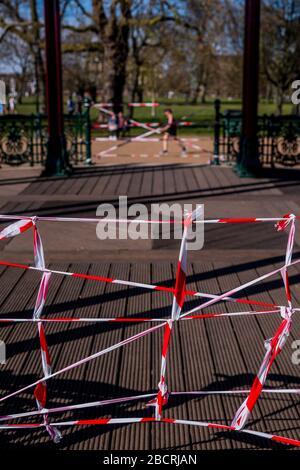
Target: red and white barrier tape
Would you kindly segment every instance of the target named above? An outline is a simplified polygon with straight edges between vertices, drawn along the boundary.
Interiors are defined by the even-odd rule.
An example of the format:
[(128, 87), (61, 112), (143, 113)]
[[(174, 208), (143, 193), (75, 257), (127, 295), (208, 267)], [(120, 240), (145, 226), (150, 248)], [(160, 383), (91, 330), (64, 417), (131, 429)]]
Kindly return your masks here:
[[(184, 219), (180, 221), (172, 220), (161, 220), (141, 219), (95, 218), (85, 218), (63, 217), (35, 216), (15, 215), (2, 214), (0, 216), (0, 220), (24, 220), (31, 221), (32, 223), (28, 228), (29, 228), (33, 225), (32, 220), (40, 221), (55, 222), (103, 223), (113, 222), (120, 223), (154, 224), (175, 224), (184, 225), (185, 221)], [(211, 219), (195, 220), (191, 223), (209, 224), (222, 223), (236, 224), (269, 222), (290, 222), (289, 216), (285, 216), (283, 217), (273, 217), (241, 218), (225, 218)], [(294, 216), (294, 220), (299, 220), (300, 216)], [(3, 232), (0, 232), (0, 237)]]
[[(137, 140), (135, 141), (143, 140), (153, 134), (157, 134), (162, 135), (160, 134), (164, 133), (163, 126), (155, 127), (153, 130), (153, 125), (148, 125), (144, 123), (131, 119), (130, 121), (134, 126), (139, 127), (140, 127), (149, 131), (148, 133), (144, 134), (141, 135), (131, 140)], [(189, 146), (196, 149), (196, 150), (200, 150), (200, 147), (189, 142), (188, 146)], [(193, 124), (188, 122), (183, 122), (178, 125), (185, 127), (183, 126), (188, 126)], [(112, 150), (112, 148), (111, 148), (104, 152), (107, 152)]]
[(291, 265), (292, 255), (294, 245), (295, 235), (295, 214), (288, 214), (283, 216), (289, 220), (278, 222), (276, 225), (277, 230), (280, 231), (285, 230), (290, 223), (290, 228), (286, 250), (285, 265), (281, 272), (281, 274), (285, 288), (286, 296), (289, 308), (292, 309), (292, 300), (291, 296), (289, 280), (287, 267)]
[(155, 102), (144, 102), (146, 103), (140, 102), (135, 102), (133, 103), (128, 103), (128, 106), (131, 107), (156, 107), (160, 106), (160, 104)]
[[(263, 438), (280, 443), (300, 447), (300, 441), (293, 439), (258, 431), (250, 430), (236, 430), (230, 426), (221, 424), (197, 421), (179, 419), (167, 418), (155, 419), (157, 418), (134, 418), (108, 418), (72, 420), (52, 423), (56, 426), (61, 427), (71, 426), (96, 425), (121, 425), (139, 423), (165, 423), (170, 424), (185, 425), (215, 429), (226, 431), (235, 431)], [(35, 429), (44, 427), (44, 424), (38, 423), (25, 423), (19, 424), (0, 425), (0, 429)]]
[[(47, 414), (52, 414), (78, 410), (87, 408), (108, 406), (132, 401), (145, 400), (156, 396), (156, 393), (147, 393), (147, 394), (109, 399), (72, 405), (66, 405), (54, 408), (31, 411), (0, 416), (0, 422), (26, 417), (37, 416)], [(242, 389), (240, 390), (228, 390), (198, 391), (199, 390), (191, 391), (174, 391), (170, 392), (169, 397), (184, 396), (198, 396), (221, 395), (238, 395), (249, 394), (250, 389), (246, 390)], [(294, 395), (292, 394), (300, 395), (300, 389), (262, 389), (261, 393), (266, 394), (283, 394)]]
[[(215, 298), (208, 301), (196, 307), (181, 315), (181, 319), (182, 318), (195, 312), (201, 310), (222, 300), (244, 289), (254, 285), (261, 281), (262, 281), (278, 273), (280, 273), (283, 268), (281, 267), (248, 282), (244, 284), (217, 296)], [(293, 266), (300, 263), (300, 259), (293, 262), (291, 262), (289, 266)]]
[(231, 426), (239, 430), (244, 427), (259, 397), (266, 380), (271, 367), (275, 359), (281, 351), (288, 337), (291, 326), (291, 319), (288, 317), (282, 321), (274, 336), (265, 342), (265, 347), (267, 350), (263, 362), (251, 388), (249, 395), (237, 411), (233, 420)]
[[(186, 281), (186, 242), (188, 226), (190, 224), (185, 224), (183, 236), (181, 243), (175, 283), (175, 290), (173, 294), (173, 301), (172, 305), (171, 318), (173, 321), (178, 319), (184, 302)], [(160, 380), (158, 386), (158, 393), (155, 402), (155, 418), (160, 419), (162, 415), (162, 407), (168, 402), (168, 391), (165, 379), (166, 367), (166, 358), (169, 345), (173, 322), (168, 322), (166, 325), (161, 357), (161, 365)], [(188, 221), (192, 220), (188, 217)]]
[(59, 407), (28, 412), (14, 414), (2, 416), (0, 416), (0, 421), (4, 421), (26, 417), (47, 414), (59, 413), (67, 411), (72, 411), (86, 408), (106, 406), (110, 405), (131, 402), (129, 401), (145, 400), (156, 395), (155, 393), (148, 393), (135, 396), (122, 397), (113, 399), (109, 399), (91, 402), (78, 404), (74, 405), (66, 405)]
[[(132, 323), (155, 322), (166, 322), (166, 318), (129, 317), (95, 318), (93, 317), (57, 317), (53, 318), (42, 318), (38, 319), (26, 318), (0, 318), (0, 323), (35, 323), (39, 322), (50, 323), (83, 322), (106, 323), (104, 322), (123, 323)], [(187, 316), (183, 318), (178, 318), (178, 321), (182, 321), (191, 320), (225, 317), (245, 316), (271, 314), (276, 314), (280, 312), (280, 308), (275, 310), (248, 311), (221, 313), (210, 313)], [(293, 310), (297, 312), (297, 309)]]
[[(136, 141), (140, 140), (141, 138), (144, 139), (155, 133), (160, 133), (160, 129), (152, 129), (151, 127), (144, 124), (140, 122), (130, 119), (130, 121), (129, 122), (147, 130), (147, 132), (142, 134), (142, 135), (132, 138), (127, 139), (119, 144), (115, 145), (112, 146), (99, 153), (100, 156), (103, 156), (112, 151), (116, 150), (125, 145), (129, 142)], [(107, 110), (107, 109), (98, 106), (101, 112), (102, 112), (111, 116), (112, 112)]]
[[(39, 320), (42, 314), (43, 310), (45, 304), (51, 276), (51, 273), (47, 272), (43, 272), (43, 273), (39, 288), (33, 315), (33, 320)], [(38, 330), (40, 342), (41, 359), (44, 376), (46, 379), (52, 372), (51, 361), (43, 323), (38, 322)], [(41, 269), (45, 269), (45, 262), (43, 246), (42, 242), (36, 222), (36, 218), (33, 219), (34, 241), (34, 254), (35, 266)], [(36, 385), (34, 392), (38, 410), (43, 410), (46, 408), (47, 400), (47, 385), (46, 380)], [(46, 429), (52, 440), (57, 444), (62, 438), (60, 431), (53, 425), (49, 424), (48, 415), (46, 412), (43, 416), (43, 422)]]
[(184, 230), (180, 248), (175, 284), (175, 290), (173, 298), (172, 311), (171, 315), (173, 320), (178, 320), (183, 306), (186, 294), (186, 288), (187, 266), (187, 247), (189, 230), (193, 222), (200, 219), (203, 214), (203, 209), (201, 205), (191, 214), (187, 215), (184, 225)]
[(161, 365), (160, 380), (158, 384), (158, 393), (156, 399), (154, 400), (155, 410), (155, 418), (160, 419), (162, 415), (162, 407), (168, 402), (168, 391), (165, 377), (166, 371), (166, 361), (173, 324), (173, 322), (178, 320), (184, 303), (186, 290), (187, 262), (187, 245), (189, 230), (193, 221), (198, 219), (203, 213), (203, 207), (199, 206), (196, 210), (186, 216), (184, 226), (184, 230), (180, 249), (175, 282), (175, 289), (173, 295), (173, 299), (171, 315), (171, 321), (166, 324), (161, 357)]
[(18, 221), (10, 225), (4, 229), (0, 232), (0, 240), (2, 240), (16, 236), (26, 231), (33, 226), (33, 221), (30, 217), (30, 219), (26, 219), (20, 218)]
[[(91, 280), (129, 286), (165, 292), (174, 293), (176, 288), (172, 288), (163, 286), (141, 283), (130, 281), (126, 281), (117, 279), (79, 273), (60, 271), (47, 268), (48, 269), (37, 268), (33, 266), (25, 265), (17, 263), (12, 263), (8, 262), (0, 261), (0, 265), (17, 268), (29, 270), (33, 270), (43, 272), (49, 272), (55, 274), (73, 277), (78, 277)], [(246, 300), (248, 299), (240, 299), (226, 296), (221, 300), (232, 302), (275, 308), (281, 307), (274, 304), (265, 302)], [(197, 297), (215, 299), (219, 297), (219, 296), (213, 294), (209, 294), (192, 291), (186, 291), (184, 295), (189, 295)], [(298, 261), (293, 263), (296, 264)]]
[(233, 419), (231, 426), (237, 429), (243, 429), (248, 419), (251, 414), (256, 403), (260, 395), (262, 389), (266, 381), (268, 374), (275, 359), (281, 351), (289, 335), (292, 325), (292, 317), (293, 313), (290, 289), (289, 284), (288, 271), (287, 269), (291, 264), (292, 253), (294, 244), (295, 230), (295, 217), (292, 213), (284, 216), (287, 220), (278, 222), (276, 225), (277, 230), (280, 231), (284, 230), (291, 223), (289, 233), (284, 266), (280, 271), (284, 283), (288, 306), (286, 307), (281, 307), (281, 315), (283, 319), (273, 337), (265, 342), (266, 353), (258, 373), (253, 383), (249, 394), (237, 411)]
[[(156, 107), (160, 106), (160, 104), (155, 102), (132, 102), (127, 104), (128, 107)], [(93, 104), (93, 107), (99, 108), (104, 107), (109, 107), (120, 106), (127, 105), (125, 104), (118, 103), (120, 104), (114, 103), (107, 103), (103, 102), (105, 103), (97, 103)]]
[(162, 414), (162, 410), (163, 406), (167, 404), (168, 398), (168, 392), (167, 385), (165, 381), (166, 361), (167, 354), (168, 350), (173, 323), (172, 320), (168, 320), (165, 327), (162, 350), (161, 357), (161, 361), (160, 380), (158, 384), (158, 391), (155, 399), (150, 401), (146, 406), (155, 406), (155, 418), (160, 419)]
[[(262, 392), (267, 392), (263, 387), (272, 364), (284, 345), (291, 329), (292, 315), (297, 309), (293, 309), (288, 276), (288, 267), (297, 264), (300, 260), (291, 262), (295, 233), (295, 220), (299, 218), (292, 214), (288, 214), (281, 218), (251, 218), (202, 220), (198, 221), (196, 215), (199, 208), (184, 220), (184, 231), (181, 245), (174, 289), (170, 288), (126, 281), (121, 280), (46, 269), (42, 242), (36, 224), (38, 220), (99, 222), (99, 219), (47, 218), (11, 216), (0, 216), (4, 220), (18, 220), (0, 232), (0, 240), (18, 235), (33, 227), (34, 233), (34, 249), (35, 267), (11, 263), (0, 262), (3, 265), (36, 270), (43, 273), (32, 319), (2, 319), (1, 322), (14, 321), (30, 321), (38, 323), (44, 377), (25, 387), (1, 398), (0, 402), (5, 400), (35, 386), (34, 394), (37, 401), (38, 411), (5, 416), (0, 419), (4, 420), (27, 416), (43, 415), (43, 423), (2, 425), (1, 429), (45, 427), (48, 432), (55, 442), (59, 442), (61, 435), (56, 426), (91, 424), (111, 424), (156, 421), (193, 425), (240, 431), (245, 433), (257, 435), (281, 442), (300, 446), (300, 442), (277, 436), (243, 429), (247, 419)], [(166, 362), (171, 333), (174, 321), (219, 316), (272, 313), (278, 313), (278, 307), (272, 304), (266, 305), (277, 310), (238, 312), (219, 314), (192, 314), (222, 300), (228, 300), (236, 302), (253, 303), (244, 299), (237, 299), (230, 297), (240, 291), (279, 272), (282, 276), (285, 288), (288, 306), (280, 306), (280, 310), (283, 320), (273, 337), (265, 343), (267, 350), (262, 365), (246, 399), (237, 412), (231, 426), (226, 426), (212, 423), (162, 418), (162, 409), (168, 399), (168, 392), (165, 380)], [(165, 328), (162, 351), (161, 370), (159, 388), (156, 398), (149, 403), (155, 405), (155, 418), (110, 418), (104, 419), (68, 421), (57, 423), (49, 423), (48, 414), (57, 410), (68, 410), (111, 403), (112, 400), (79, 405), (71, 405), (54, 409), (50, 411), (46, 409), (47, 389), (46, 380), (79, 366), (113, 350), (138, 339), (164, 326)], [(285, 263), (283, 267), (259, 277), (225, 293), (218, 295), (204, 294), (197, 292), (190, 292), (186, 290), (186, 283), (187, 269), (186, 263), (188, 230), (193, 222), (208, 223), (240, 223), (265, 222), (268, 221), (277, 221), (276, 227), (279, 231), (284, 230), (291, 223), (286, 252)], [(131, 286), (161, 290), (173, 293), (173, 300), (171, 316), (169, 320), (150, 318), (127, 318), (98, 319), (68, 318), (40, 319), (45, 302), (51, 273), (60, 274)], [(52, 374), (50, 358), (43, 325), (43, 321), (158, 321), (162, 323), (76, 362)], [(202, 296), (210, 298), (207, 302), (181, 315), (185, 297), (189, 295)], [(238, 391), (204, 392), (202, 393), (243, 393)], [(283, 393), (299, 393), (298, 389), (292, 389)], [(139, 395), (139, 398), (148, 397), (154, 394)], [(150, 221), (144, 221), (136, 220), (137, 223), (150, 223)], [(113, 399), (115, 403), (120, 402), (125, 399)], [(181, 392), (187, 394), (193, 394), (202, 392)], [(106, 224), (108, 219), (102, 219)], [(127, 219), (125, 223), (133, 221)]]
[[(104, 124), (96, 123), (92, 125), (93, 129), (106, 129), (108, 128), (108, 124)], [(160, 123), (156, 122), (145, 122), (141, 123), (142, 124), (146, 125), (152, 128), (161, 126), (160, 125)], [(131, 123), (128, 125), (130, 128), (141, 127), (140, 124)], [(107, 141), (107, 138), (102, 138), (104, 139), (98, 138), (95, 139), (98, 141)]]

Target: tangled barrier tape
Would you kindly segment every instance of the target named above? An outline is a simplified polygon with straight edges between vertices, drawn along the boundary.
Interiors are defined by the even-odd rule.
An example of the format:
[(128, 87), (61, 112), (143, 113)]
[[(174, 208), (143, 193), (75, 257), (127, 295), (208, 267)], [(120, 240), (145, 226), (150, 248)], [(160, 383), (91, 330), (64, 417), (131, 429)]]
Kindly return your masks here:
[[(300, 310), (294, 307), (290, 289), (288, 268), (299, 263), (300, 259), (292, 262), (292, 257), (295, 235), (295, 224), (298, 217), (291, 213), (279, 218), (227, 218), (204, 220), (199, 220), (200, 208), (186, 215), (183, 221), (162, 221), (158, 220), (79, 218), (0, 215), (0, 220), (15, 220), (0, 232), (0, 241), (16, 236), (29, 230), (33, 231), (34, 266), (1, 261), (0, 265), (27, 270), (36, 270), (42, 274), (32, 318), (1, 318), (0, 323), (10, 323), (31, 322), (36, 323), (39, 337), (43, 377), (26, 386), (0, 398), (1, 403), (32, 388), (37, 408), (32, 411), (0, 416), (0, 429), (31, 429), (42, 428), (46, 430), (54, 442), (59, 442), (62, 437), (60, 429), (68, 426), (127, 424), (153, 422), (179, 424), (240, 432), (282, 443), (300, 447), (300, 441), (267, 433), (246, 429), (245, 426), (261, 394), (300, 394), (300, 389), (263, 389), (268, 374), (274, 361), (283, 349), (292, 327), (292, 318), (294, 313)], [(120, 223), (155, 224), (178, 223), (183, 225), (183, 232), (174, 287), (167, 287), (79, 273), (54, 270), (46, 268), (43, 246), (38, 226), (42, 221), (88, 223), (107, 223), (111, 221)], [(272, 338), (265, 341), (266, 351), (259, 370), (249, 390), (196, 391), (169, 392), (166, 380), (166, 371), (168, 352), (174, 322), (225, 316), (262, 315), (277, 315), (282, 319)], [(187, 290), (186, 286), (187, 266), (187, 244), (189, 232), (194, 223), (212, 224), (259, 223), (274, 222), (277, 231), (289, 230), (285, 258), (283, 266), (224, 293), (217, 295)], [(48, 381), (52, 378), (144, 337), (161, 329), (164, 330), (161, 354), (160, 375), (157, 392), (57, 407), (47, 408), (47, 393)], [(172, 293), (173, 297), (171, 314), (169, 318), (132, 318), (128, 317), (106, 318), (83, 318), (79, 317), (47, 318), (42, 317), (50, 280), (53, 275), (59, 275)], [(53, 372), (44, 325), (50, 322), (149, 322), (155, 325), (128, 338)], [(171, 395), (191, 396), (212, 395), (217, 394), (245, 394), (246, 398), (236, 412), (230, 425), (190, 420), (163, 418), (163, 410)], [(64, 421), (51, 421), (50, 416), (55, 413), (136, 401), (146, 400), (146, 406), (154, 406), (154, 417), (145, 417), (85, 419)], [(281, 275), (286, 297), (286, 305), (281, 305), (233, 297), (239, 292), (276, 274)], [(233, 302), (261, 308), (256, 310), (222, 313), (202, 313), (203, 309), (215, 304), (220, 301)], [(187, 295), (205, 299), (200, 305), (182, 314), (182, 310)], [(41, 417), (41, 422), (18, 422), (21, 419), (33, 416)]]
[[(110, 152), (114, 151), (119, 149), (130, 142), (147, 142), (148, 138), (155, 134), (161, 135), (163, 132), (162, 127), (158, 126), (153, 127), (153, 124), (149, 124), (137, 121), (131, 118), (128, 121), (130, 127), (138, 127), (147, 131), (140, 135), (132, 138), (125, 138), (125, 140), (118, 144), (114, 145), (103, 151), (99, 153), (100, 156), (104, 156)], [(100, 105), (96, 104), (93, 106), (103, 113), (110, 116), (113, 113), (105, 108)], [(189, 142), (190, 138), (185, 144), (197, 150), (202, 150), (199, 146), (195, 145), (191, 142)], [(187, 120), (179, 125), (183, 126), (187, 126), (192, 125)]]

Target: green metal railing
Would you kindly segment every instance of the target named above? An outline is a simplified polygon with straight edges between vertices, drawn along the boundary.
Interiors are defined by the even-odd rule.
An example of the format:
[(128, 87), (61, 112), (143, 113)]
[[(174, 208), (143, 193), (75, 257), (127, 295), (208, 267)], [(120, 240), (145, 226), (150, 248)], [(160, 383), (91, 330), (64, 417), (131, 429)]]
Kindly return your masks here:
[(45, 159), (46, 155), (47, 134), (43, 122), (43, 117), (40, 115), (5, 115), (0, 117), (0, 162), (12, 165), (18, 165), (29, 162), (32, 166), (36, 163), (43, 163)]
[[(259, 155), (262, 164), (274, 167), (275, 165), (294, 166), (300, 163), (300, 117), (296, 115), (282, 115), (278, 116), (272, 115), (263, 115), (258, 117), (257, 132)], [(215, 120), (214, 143), (214, 155), (216, 163), (221, 159), (230, 162), (235, 162), (238, 157), (240, 149), (240, 141), (242, 125), (242, 111), (228, 110), (223, 113), (219, 112), (221, 103), (217, 100), (215, 104)]]
[[(44, 164), (47, 156), (47, 143), (48, 139), (47, 124), (47, 116), (43, 114), (19, 115), (21, 114), (7, 114), (0, 117), (0, 163), (5, 163), (13, 166), (28, 163), (32, 166), (39, 164)], [(88, 105), (82, 114), (77, 113), (70, 115), (64, 115), (64, 120), (66, 143), (66, 149), (69, 162), (76, 165), (82, 162), (91, 162), (91, 133), (90, 110)]]
[[(46, 115), (40, 114), (23, 115), (17, 114), (0, 115), (0, 163), (5, 163), (11, 165), (20, 165), (26, 163), (31, 165), (44, 164), (47, 156), (47, 146), (48, 136)], [(300, 164), (300, 117), (295, 115), (264, 115), (258, 117), (258, 129), (257, 133), (259, 153), (262, 164), (292, 166)], [(215, 100), (214, 148), (214, 159), (217, 164), (221, 160), (229, 162), (235, 162), (239, 156), (242, 119), (242, 111), (232, 110), (221, 112), (221, 101)], [(92, 127), (90, 115), (90, 104), (86, 101), (84, 112), (64, 116), (67, 159), (72, 164), (91, 163), (91, 133)], [(197, 123), (201, 129), (209, 129), (209, 123)]]

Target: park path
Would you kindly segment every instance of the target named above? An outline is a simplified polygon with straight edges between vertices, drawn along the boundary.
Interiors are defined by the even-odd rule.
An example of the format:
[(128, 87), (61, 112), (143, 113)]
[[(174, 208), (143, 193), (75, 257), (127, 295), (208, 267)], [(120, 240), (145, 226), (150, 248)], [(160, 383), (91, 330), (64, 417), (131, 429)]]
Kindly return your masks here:
[(135, 140), (126, 139), (117, 141), (113, 141), (106, 138), (94, 138), (92, 141), (92, 157), (94, 162), (101, 165), (130, 164), (176, 164), (180, 163), (185, 164), (206, 164), (213, 158), (213, 138), (206, 136), (197, 137), (193, 136), (182, 139), (188, 151), (182, 156), (177, 142), (170, 141), (168, 147), (168, 155), (160, 155), (162, 148), (162, 143), (161, 138), (155, 137), (139, 142)]
[[(125, 165), (80, 169), (70, 178), (39, 179), (32, 170), (13, 171), (10, 176), (0, 173), (0, 195), (1, 213), (78, 216), (93, 216), (100, 201), (116, 204), (119, 193), (128, 196), (130, 202), (205, 202), (205, 217), (264, 216), (279, 216), (291, 212), (300, 215), (299, 173), (295, 171), (266, 171), (262, 179), (239, 179), (231, 168), (194, 165)], [(250, 387), (264, 354), (263, 341), (273, 335), (280, 321), (279, 316), (268, 315), (256, 317), (214, 318), (177, 323), (172, 338), (166, 379), (171, 391), (244, 389)], [(165, 245), (111, 243), (107, 249), (95, 238), (95, 229), (62, 225), (59, 229), (44, 225), (41, 229), (47, 260), (51, 268), (172, 286), (175, 278), (178, 242)], [(282, 265), (286, 236), (275, 231), (272, 224), (251, 226), (212, 226), (205, 232), (205, 247), (198, 253), (190, 253), (187, 283), (189, 289), (218, 294)], [(156, 390), (159, 374), (159, 362), (163, 332), (158, 332), (54, 379), (49, 384), (50, 398), (49, 407), (65, 403), (71, 404)], [(240, 434), (165, 424), (148, 423), (143, 425), (104, 427), (68, 428), (63, 431), (64, 439), (57, 447), (64, 449), (150, 449), (177, 450), (250, 448), (255, 449), (279, 448), (280, 444)], [(162, 292), (146, 292), (137, 289), (54, 275), (44, 313), (48, 318), (70, 316), (83, 317), (150, 316), (169, 317), (172, 297)], [(145, 324), (110, 324), (98, 326), (91, 324), (46, 324), (46, 333), (55, 370), (145, 329)], [(7, 343), (7, 366), (1, 366), (0, 394), (4, 395), (41, 377), (39, 344), (36, 329), (32, 324), (1, 326), (1, 339)], [(300, 439), (299, 400), (296, 395), (276, 395), (271, 398), (265, 395), (260, 399), (248, 428)], [(243, 397), (239, 396), (171, 397), (164, 416), (229, 424)], [(0, 315), (30, 318), (32, 314), (39, 280), (37, 273), (1, 267)], [(292, 343), (300, 335), (300, 318), (296, 315), (291, 335), (284, 350), (272, 368), (268, 382), (269, 387), (299, 388), (299, 366), (291, 363)], [(139, 403), (62, 415), (54, 419), (136, 416), (151, 416)], [(274, 277), (244, 292), (243, 296), (253, 300), (284, 304), (285, 298), (280, 277)], [(8, 447), (33, 445), (54, 448), (44, 431), (0, 432), (0, 444)], [(2, 245), (1, 260), (32, 262), (31, 237), (24, 234)], [(2, 405), (0, 414), (35, 409), (35, 404), (31, 390)], [(300, 269), (293, 267), (290, 280), (294, 304), (300, 306)], [(211, 313), (237, 311), (241, 308), (229, 303), (212, 306)], [(189, 299), (185, 309), (198, 305), (197, 301)], [(294, 252), (299, 255), (299, 235)]]

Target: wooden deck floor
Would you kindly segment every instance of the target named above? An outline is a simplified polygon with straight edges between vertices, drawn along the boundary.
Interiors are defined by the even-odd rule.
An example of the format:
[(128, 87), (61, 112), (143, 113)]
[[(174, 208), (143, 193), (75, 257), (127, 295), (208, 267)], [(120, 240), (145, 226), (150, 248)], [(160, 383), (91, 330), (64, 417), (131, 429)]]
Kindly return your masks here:
[[(277, 214), (286, 207), (289, 211), (298, 209), (297, 176), (290, 179), (239, 180), (230, 169), (215, 169), (204, 167), (171, 168), (159, 171), (155, 168), (130, 170), (124, 167), (116, 171), (94, 169), (95, 174), (84, 173), (68, 180), (46, 181), (33, 181), (21, 192), (16, 192), (9, 201), (3, 195), (1, 212), (79, 215), (93, 214), (98, 200), (116, 199), (117, 194), (128, 194), (130, 198), (150, 202), (166, 196), (164, 200), (197, 200), (200, 196), (207, 204), (207, 215), (231, 215), (246, 211), (249, 215), (260, 210), (264, 215)], [(167, 370), (167, 383), (170, 391), (245, 389), (250, 387), (264, 355), (264, 340), (272, 336), (280, 322), (279, 314), (253, 317), (215, 318), (177, 323), (172, 334)], [(50, 407), (157, 391), (163, 331), (159, 331), (50, 380), (48, 386)], [(238, 433), (218, 431), (179, 425), (149, 423), (123, 426), (95, 426), (63, 429), (63, 439), (58, 449), (157, 449), (198, 450), (213, 449), (258, 449), (283, 448), (280, 444)], [(146, 292), (138, 289), (55, 275), (52, 280), (43, 316), (49, 317), (80, 316), (85, 317), (146, 316), (169, 317), (171, 309), (171, 295), (160, 292)], [(250, 243), (253, 252), (265, 236), (259, 261), (245, 254), (231, 262), (222, 253), (224, 246), (223, 234), (215, 228), (207, 235), (218, 244), (218, 256), (192, 257), (188, 272), (188, 288), (215, 294), (239, 285), (279, 266), (282, 261), (284, 243), (270, 241), (263, 227), (249, 237), (229, 230), (224, 238), (231, 248), (239, 241), (241, 252)], [(45, 325), (54, 371), (147, 328), (145, 324), (53, 324)], [(173, 251), (163, 250), (165, 261), (151, 260), (153, 250), (149, 250), (149, 263), (143, 255), (132, 260), (130, 251), (119, 261), (117, 256), (101, 262), (89, 257), (84, 262), (70, 250), (64, 262), (50, 262), (51, 268), (73, 271), (170, 286), (174, 285), (176, 262)], [(41, 377), (40, 351), (36, 325), (29, 324), (1, 325), (0, 337), (7, 345), (7, 364), (0, 366), (0, 397), (18, 389)], [(297, 395), (262, 395), (254, 411), (248, 428), (300, 439), (299, 399)], [(169, 417), (229, 424), (244, 395), (225, 396), (217, 395), (197, 397), (171, 395), (164, 415)], [(0, 267), (0, 315), (31, 318), (40, 277), (37, 273)], [(292, 342), (300, 337), (300, 317), (295, 314), (292, 332), (282, 353), (273, 366), (267, 382), (268, 387), (300, 388), (299, 366), (292, 363)], [(154, 409), (145, 409), (140, 402), (55, 415), (52, 419), (151, 416)], [(0, 432), (0, 447), (23, 446), (54, 447), (45, 431), (20, 430)], [(274, 277), (244, 292), (243, 296), (251, 299), (284, 304), (285, 296), (280, 277)], [(0, 415), (35, 409), (34, 392), (30, 390), (1, 404)], [(300, 297), (300, 267), (291, 269), (291, 285), (294, 304), (298, 306)], [(220, 303), (209, 310), (213, 312), (237, 311), (242, 309), (233, 303)], [(19, 253), (15, 246), (4, 245), (1, 255), (17, 261)], [(189, 299), (184, 308), (194, 307), (199, 301)], [(210, 241), (209, 253), (214, 254), (215, 245)], [(50, 252), (50, 260), (56, 257)]]

